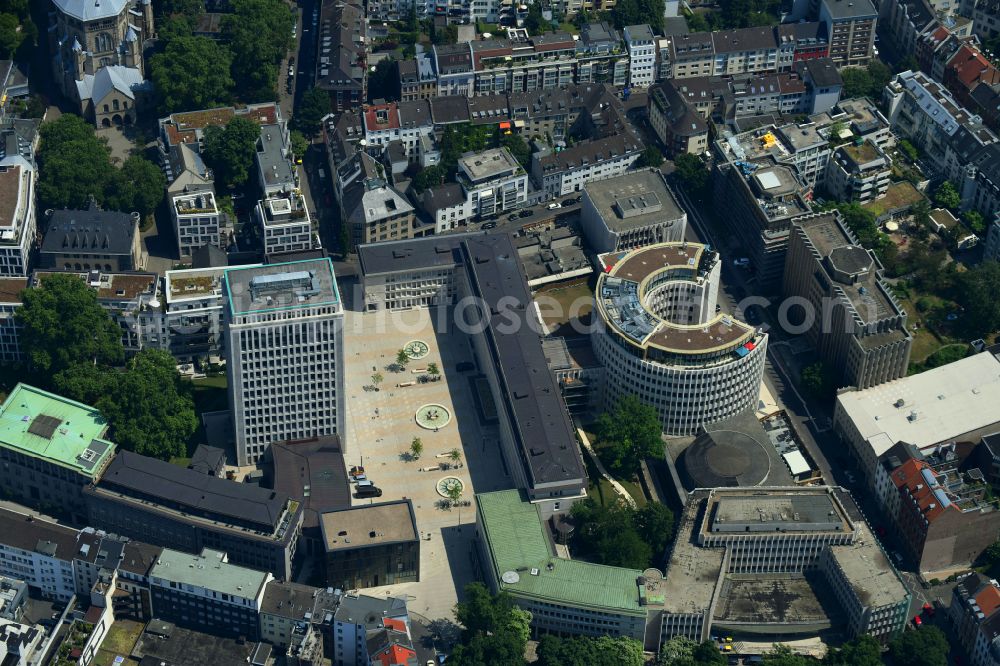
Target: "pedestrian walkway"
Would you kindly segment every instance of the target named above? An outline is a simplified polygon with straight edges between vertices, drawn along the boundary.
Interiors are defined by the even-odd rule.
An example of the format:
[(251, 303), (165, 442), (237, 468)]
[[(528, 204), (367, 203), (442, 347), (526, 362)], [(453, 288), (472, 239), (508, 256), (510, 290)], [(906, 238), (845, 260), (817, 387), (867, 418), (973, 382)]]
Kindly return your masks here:
[(617, 495), (623, 499), (631, 508), (636, 508), (636, 502), (633, 498), (620, 483), (615, 480), (606, 470), (593, 448), (586, 434), (581, 428), (577, 428), (577, 434), (585, 450), (594, 462), (599, 473), (611, 484)]

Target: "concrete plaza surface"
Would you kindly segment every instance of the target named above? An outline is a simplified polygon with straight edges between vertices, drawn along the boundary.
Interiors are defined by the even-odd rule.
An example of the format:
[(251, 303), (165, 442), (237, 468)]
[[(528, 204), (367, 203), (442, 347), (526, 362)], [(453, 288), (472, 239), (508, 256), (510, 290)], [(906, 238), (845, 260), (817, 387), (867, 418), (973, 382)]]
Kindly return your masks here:
[[(435, 483), (445, 476), (457, 476), (466, 486), (461, 500), (473, 500), (475, 493), (514, 487), (500, 453), (496, 427), (482, 425), (469, 380), (478, 373), (456, 371), (456, 363), (474, 361), (467, 334), (459, 332), (435, 333), (435, 324), (447, 312), (437, 308), (396, 313), (365, 313), (345, 311), (345, 370), (347, 398), (347, 440), (344, 457), (348, 466), (364, 463), (369, 480), (384, 491), (381, 499), (352, 499), (353, 506), (406, 498), (412, 500), (421, 540), (420, 581), (367, 589), (366, 594), (406, 596), (411, 609), (431, 619), (452, 617), (452, 609), (463, 586), (474, 579), (475, 506), (442, 509)], [(420, 428), (415, 419), (416, 410), (425, 404), (439, 404), (451, 412), (451, 421), (437, 431)], [(412, 340), (424, 341), (430, 347), (427, 357), (411, 361), (401, 373), (391, 370), (399, 350)], [(456, 447), (462, 452), (463, 467), (444, 471), (420, 471), (450, 460), (445, 455)], [(441, 369), (442, 380), (422, 384), (418, 382), (419, 372), (433, 362)], [(419, 460), (411, 460), (409, 453), (412, 438), (419, 437), (425, 447)], [(379, 391), (365, 389), (375, 371), (384, 375)], [(397, 385), (416, 381), (411, 387)]]

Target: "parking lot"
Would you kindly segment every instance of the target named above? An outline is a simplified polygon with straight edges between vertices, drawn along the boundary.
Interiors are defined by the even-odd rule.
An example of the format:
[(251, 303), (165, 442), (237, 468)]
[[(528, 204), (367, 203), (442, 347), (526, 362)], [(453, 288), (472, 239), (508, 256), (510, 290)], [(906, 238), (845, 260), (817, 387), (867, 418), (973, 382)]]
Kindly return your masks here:
[[(513, 487), (501, 459), (495, 427), (482, 425), (471, 385), (476, 371), (458, 372), (456, 364), (473, 362), (468, 336), (461, 333), (435, 333), (434, 321), (449, 316), (445, 309), (384, 313), (345, 312), (345, 335), (347, 391), (347, 441), (344, 454), (348, 466), (363, 464), (370, 480), (384, 492), (379, 499), (352, 499), (352, 505), (407, 498), (412, 500), (421, 538), (420, 581), (367, 590), (369, 594), (391, 594), (408, 597), (411, 609), (427, 617), (450, 617), (460, 589), (473, 578), (474, 505), (441, 508), (443, 498), (436, 490), (437, 482), (448, 475), (459, 478), (465, 486), (461, 500), (473, 500), (474, 493)], [(427, 344), (427, 356), (410, 362), (402, 372), (393, 369), (398, 351), (414, 339)], [(450, 415), (449, 423), (427, 429), (417, 424), (416, 412), (425, 405), (439, 405), (437, 424)], [(462, 453), (462, 468), (430, 471), (441, 463), (451, 463), (448, 453), (457, 447)], [(420, 384), (419, 377), (431, 362), (439, 365), (442, 379)], [(419, 460), (413, 460), (409, 448), (414, 437), (420, 437), (424, 448)], [(371, 387), (374, 372), (384, 377), (377, 392)]]

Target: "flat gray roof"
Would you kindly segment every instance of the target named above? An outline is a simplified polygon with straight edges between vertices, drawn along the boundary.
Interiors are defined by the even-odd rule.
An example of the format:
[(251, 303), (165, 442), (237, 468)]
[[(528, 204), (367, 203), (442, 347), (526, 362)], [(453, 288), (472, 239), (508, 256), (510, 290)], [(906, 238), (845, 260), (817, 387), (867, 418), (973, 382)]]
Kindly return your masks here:
[(659, 171), (651, 169), (626, 173), (618, 177), (586, 183), (584, 187), (584, 193), (592, 202), (609, 229), (620, 231), (644, 227), (663, 221), (682, 219), (686, 215), (678, 205)]
[(340, 299), (332, 264), (328, 258), (258, 266), (231, 268), (225, 271), (226, 294), (229, 301), (230, 311), (236, 315), (314, 307), (326, 305), (340, 306)]
[(764, 574), (742, 575), (726, 574), (722, 580), (720, 597), (713, 614), (713, 624), (732, 625), (779, 624), (829, 624), (829, 618), (815, 590), (806, 577), (800, 574)]
[(396, 501), (360, 506), (321, 514), (319, 520), (325, 548), (327, 552), (364, 548), (374, 546), (417, 541), (419, 537), (411, 501), (407, 499)]
[(225, 552), (205, 548), (197, 555), (165, 548), (160, 554), (149, 576), (245, 598), (255, 598), (269, 577), (267, 573), (227, 563)]
[(358, 256), (361, 273), (366, 276), (388, 273), (458, 265), (461, 261), (459, 249), (464, 240), (473, 235), (482, 235), (480, 232), (467, 234), (447, 234), (439, 236), (430, 236), (426, 238), (364, 244), (358, 246)]
[(283, 140), (282, 128), (279, 124), (261, 126), (257, 156), (258, 164), (264, 183), (268, 186), (294, 184), (295, 171), (294, 166), (284, 153), (285, 146)]
[(832, 495), (826, 492), (764, 491), (746, 490), (739, 493), (714, 493), (709, 502), (708, 526), (712, 533), (776, 532), (850, 532), (851, 526), (845, 514)]
[(878, 14), (873, 4), (870, 0), (824, 0), (822, 4), (833, 19), (846, 19), (875, 18)]

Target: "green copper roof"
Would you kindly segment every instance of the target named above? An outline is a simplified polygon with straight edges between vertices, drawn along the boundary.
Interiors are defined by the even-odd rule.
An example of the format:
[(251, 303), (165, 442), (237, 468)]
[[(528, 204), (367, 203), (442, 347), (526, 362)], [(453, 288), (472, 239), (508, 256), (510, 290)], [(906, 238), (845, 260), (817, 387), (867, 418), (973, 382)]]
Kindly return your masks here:
[(92, 407), (49, 393), (25, 384), (18, 384), (0, 407), (0, 446), (71, 469), (92, 478), (113, 455), (115, 446), (102, 438), (108, 426), (100, 412)]
[[(484, 534), (501, 587), (516, 597), (528, 597), (544, 602), (559, 603), (575, 607), (645, 615), (645, 609), (640, 606), (637, 580), (643, 573), (638, 570), (608, 566), (557, 557), (534, 505), (524, 500), (517, 489), (476, 495), (477, 508)], [(517, 574), (518, 582), (505, 583), (501, 577), (511, 570)]]

